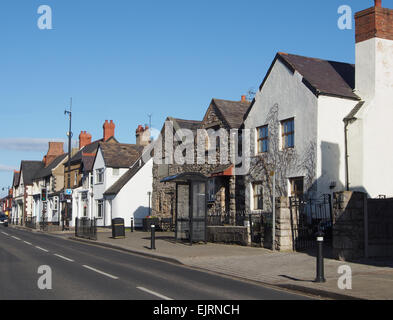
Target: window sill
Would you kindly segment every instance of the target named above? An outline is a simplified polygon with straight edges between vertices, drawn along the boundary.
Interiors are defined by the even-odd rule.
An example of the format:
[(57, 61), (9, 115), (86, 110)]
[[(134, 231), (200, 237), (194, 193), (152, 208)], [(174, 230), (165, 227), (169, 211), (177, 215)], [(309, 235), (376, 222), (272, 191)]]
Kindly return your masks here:
[(253, 209), (252, 211), (251, 209), (251, 214), (259, 214), (263, 213), (263, 209)]

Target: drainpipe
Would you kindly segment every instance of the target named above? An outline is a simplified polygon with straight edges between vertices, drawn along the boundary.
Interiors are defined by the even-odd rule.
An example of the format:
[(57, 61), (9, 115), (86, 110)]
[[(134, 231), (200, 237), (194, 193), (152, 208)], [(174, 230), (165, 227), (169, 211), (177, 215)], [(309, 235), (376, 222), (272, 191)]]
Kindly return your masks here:
[(348, 157), (349, 159), (348, 150), (348, 131), (349, 119), (345, 118), (344, 120), (345, 126), (344, 126), (345, 144), (345, 177), (346, 191), (349, 191), (349, 170)]
[(346, 183), (346, 191), (349, 191), (350, 182), (349, 179), (349, 164), (348, 157), (349, 159), (348, 148), (348, 125), (357, 120), (357, 118), (352, 116), (353, 117), (348, 117), (343, 119), (345, 126), (344, 125), (345, 144), (345, 159)]

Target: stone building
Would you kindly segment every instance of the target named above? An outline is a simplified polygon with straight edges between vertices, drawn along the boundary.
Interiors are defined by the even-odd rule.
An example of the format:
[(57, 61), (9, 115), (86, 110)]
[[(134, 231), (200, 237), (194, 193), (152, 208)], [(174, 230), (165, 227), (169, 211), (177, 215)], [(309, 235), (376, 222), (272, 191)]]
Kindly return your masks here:
[[(235, 168), (231, 161), (230, 151), (237, 145), (237, 134), (235, 139), (230, 139), (230, 134), (236, 132), (241, 126), (244, 115), (250, 105), (244, 95), (241, 101), (233, 101), (213, 99), (210, 104), (202, 121), (175, 119), (168, 116), (167, 121), (172, 121), (174, 133), (180, 129), (185, 129), (191, 131), (193, 135), (193, 161), (183, 164), (170, 164), (166, 163), (153, 165), (153, 178), (152, 215), (162, 217), (175, 217), (175, 183), (160, 183), (162, 178), (184, 172), (197, 172), (209, 177), (208, 186), (208, 209), (210, 214), (225, 214), (234, 217), (237, 212), (244, 210), (244, 199), (243, 176), (235, 176)], [(165, 152), (165, 125), (161, 132), (163, 148)], [(222, 129), (227, 135), (228, 139), (224, 140), (219, 133)], [(202, 129), (207, 130), (208, 136), (199, 135)], [(227, 153), (227, 161), (222, 162), (223, 151)], [(174, 138), (174, 149), (180, 144)], [(232, 219), (229, 223), (234, 224), (236, 220)]]

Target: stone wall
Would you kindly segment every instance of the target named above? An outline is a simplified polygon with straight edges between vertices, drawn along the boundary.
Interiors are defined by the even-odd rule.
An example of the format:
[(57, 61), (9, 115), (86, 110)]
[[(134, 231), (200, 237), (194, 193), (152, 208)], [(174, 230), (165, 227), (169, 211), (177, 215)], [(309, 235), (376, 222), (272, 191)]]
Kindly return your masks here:
[(393, 198), (389, 199), (369, 199), (367, 202), (367, 210), (368, 242), (367, 255), (370, 257), (382, 257), (393, 256)]
[(367, 194), (360, 192), (340, 192), (334, 194), (333, 209), (333, 252), (336, 258), (343, 260), (351, 260), (366, 257), (366, 258), (381, 257), (393, 257), (393, 199), (367, 199)]
[[(164, 165), (157, 164), (153, 164), (153, 182), (152, 205), (152, 215), (159, 217), (170, 217), (174, 218), (175, 213), (176, 197), (175, 183), (160, 183), (162, 178), (184, 172), (198, 172), (208, 176), (215, 170), (223, 165), (219, 163), (220, 154), (220, 150), (217, 150), (217, 164), (208, 164), (206, 155), (206, 164), (183, 164), (185, 165), (173, 164)], [(226, 212), (230, 212), (234, 214), (238, 211), (244, 210), (244, 186), (243, 177), (231, 176), (225, 176), (217, 182), (215, 201), (209, 204), (209, 213)], [(231, 130), (220, 118), (213, 107), (209, 109), (201, 125), (202, 128), (218, 127)], [(162, 137), (163, 149), (162, 153), (165, 154), (165, 130), (161, 130)], [(194, 158), (196, 163), (197, 155), (197, 145), (195, 140), (194, 151), (195, 153)], [(228, 140), (228, 149), (230, 142)]]
[(293, 232), (292, 223), (296, 223), (296, 219), (292, 219), (291, 216), (290, 206), (288, 197), (281, 197), (276, 199), (276, 225), (275, 230), (276, 234), (275, 237), (275, 249), (278, 251), (294, 251), (294, 236)]
[(247, 227), (219, 226), (207, 226), (207, 240), (208, 242), (237, 244), (245, 246), (249, 244), (248, 240), (249, 240), (248, 232), (249, 232)]
[(333, 257), (340, 260), (351, 260), (365, 257), (365, 252), (365, 200), (367, 203), (367, 194), (360, 192), (345, 191), (335, 193), (333, 197)]

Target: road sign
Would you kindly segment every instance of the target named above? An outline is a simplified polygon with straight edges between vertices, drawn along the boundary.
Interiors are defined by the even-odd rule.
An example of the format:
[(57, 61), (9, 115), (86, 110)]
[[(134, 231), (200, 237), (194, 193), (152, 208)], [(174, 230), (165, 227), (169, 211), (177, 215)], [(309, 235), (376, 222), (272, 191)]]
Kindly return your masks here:
[(66, 189), (65, 191), (65, 195), (72, 195), (72, 189)]

